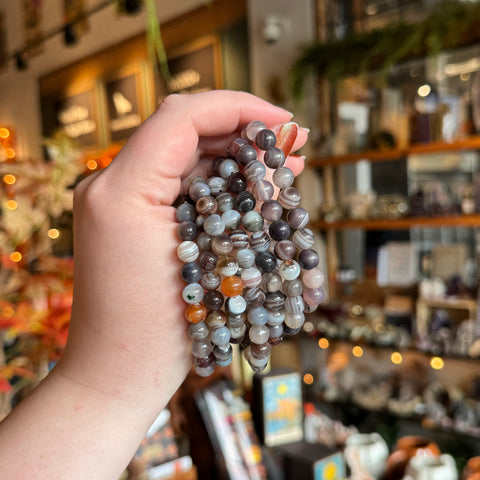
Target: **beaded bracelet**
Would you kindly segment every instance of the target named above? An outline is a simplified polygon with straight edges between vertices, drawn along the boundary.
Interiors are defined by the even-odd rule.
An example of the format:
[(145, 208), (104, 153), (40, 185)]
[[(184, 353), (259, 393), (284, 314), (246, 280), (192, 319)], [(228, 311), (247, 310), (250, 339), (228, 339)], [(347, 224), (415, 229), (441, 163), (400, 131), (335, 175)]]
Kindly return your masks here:
[[(176, 217), (179, 223), (177, 232), (181, 242), (177, 249), (177, 256), (184, 264), (180, 273), (186, 284), (181, 295), (187, 304), (185, 312), (196, 372), (201, 376), (209, 376), (215, 371), (215, 365), (226, 366), (232, 362), (232, 344), (240, 344), (246, 359), (255, 373), (263, 371), (268, 364), (271, 348), (281, 342), (284, 335), (290, 336), (300, 332), (305, 320), (305, 314), (314, 311), (324, 298), (323, 284), (324, 276), (318, 267), (319, 257), (313, 247), (314, 235), (307, 227), (309, 219), (307, 211), (300, 206), (301, 194), (293, 185), (294, 175), (284, 164), (297, 135), (298, 127), (294, 122), (282, 126), (277, 136), (260, 121), (252, 121), (243, 128), (241, 135), (230, 144), (226, 157), (216, 157), (207, 171), (208, 179), (194, 177), (190, 182), (187, 195), (177, 202)], [(267, 168), (273, 169), (272, 183), (265, 179)], [(257, 157), (258, 151), (264, 151), (263, 164)], [(275, 185), (279, 190), (277, 198), (273, 199)]]

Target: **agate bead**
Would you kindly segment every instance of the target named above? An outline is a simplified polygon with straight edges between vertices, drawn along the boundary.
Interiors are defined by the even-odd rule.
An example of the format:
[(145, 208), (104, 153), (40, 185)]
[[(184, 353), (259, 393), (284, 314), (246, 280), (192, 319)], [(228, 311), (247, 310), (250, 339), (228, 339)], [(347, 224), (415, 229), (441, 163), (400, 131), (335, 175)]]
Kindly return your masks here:
[(217, 212), (217, 202), (213, 196), (210, 195), (200, 196), (196, 202), (196, 208), (197, 212), (201, 215), (209, 215), (213, 214)]
[(298, 230), (294, 233), (292, 240), (295, 246), (299, 249), (307, 249), (312, 247), (314, 243), (314, 235), (311, 230), (307, 228), (302, 229)]
[(254, 308), (250, 308), (247, 315), (248, 320), (251, 325), (266, 325), (268, 320), (268, 311), (264, 308), (260, 306)]
[(205, 294), (203, 300), (204, 305), (210, 310), (219, 311), (223, 306), (224, 302), (224, 298), (222, 294), (216, 290), (208, 290)]
[(251, 250), (247, 248), (238, 251), (237, 254), (236, 258), (238, 263), (240, 267), (246, 269), (253, 266), (255, 262), (255, 253)]
[(258, 269), (254, 267), (249, 267), (251, 268), (246, 268), (242, 271), (241, 278), (243, 282), (245, 287), (254, 287), (260, 285), (262, 278), (262, 273)]
[(239, 314), (245, 312), (247, 305), (245, 300), (241, 295), (233, 297), (229, 297), (226, 302), (226, 308), (229, 313), (234, 314)]
[(274, 254), (270, 252), (261, 252), (256, 255), (255, 263), (257, 268), (263, 273), (270, 273), (275, 269), (277, 264), (277, 260)]
[(202, 275), (200, 282), (200, 285), (207, 290), (215, 290), (220, 286), (221, 282), (221, 278), (219, 274), (215, 272), (207, 272)]
[(218, 328), (214, 328), (210, 333), (210, 341), (215, 345), (227, 345), (230, 339), (230, 333), (228, 328), (224, 326)]
[(192, 241), (196, 239), (198, 229), (197, 225), (191, 221), (182, 221), (177, 227), (177, 234), (181, 241)]
[(198, 246), (195, 242), (191, 241), (182, 241), (177, 248), (177, 255), (180, 260), (185, 263), (194, 262), (198, 258), (199, 254), (199, 250)]
[(233, 243), (229, 235), (223, 234), (213, 238), (211, 247), (213, 252), (218, 255), (225, 255), (230, 253), (233, 249)]
[(273, 174), (272, 180), (275, 185), (281, 189), (284, 189), (293, 185), (294, 181), (294, 175), (291, 169), (287, 167), (283, 166), (283, 167), (276, 169)]
[(257, 182), (263, 180), (266, 174), (266, 169), (263, 163), (259, 161), (252, 161), (246, 166), (244, 170), (244, 174), (248, 182)]
[(294, 260), (286, 260), (280, 264), (278, 270), (281, 277), (285, 280), (292, 280), (297, 279), (299, 275), (301, 270), (299, 264)]
[(189, 304), (196, 304), (201, 302), (204, 296), (204, 289), (200, 284), (196, 283), (190, 283), (184, 287), (182, 292), (182, 296), (185, 302)]
[(311, 270), (318, 266), (319, 262), (319, 256), (317, 252), (310, 248), (308, 249), (301, 250), (298, 256), (298, 262), (301, 268), (307, 270)]
[(196, 323), (190, 323), (188, 326), (187, 332), (189, 336), (192, 340), (199, 340), (206, 339), (209, 335), (209, 329), (203, 320), (202, 322)]
[(238, 172), (233, 174), (229, 176), (227, 182), (228, 186), (228, 190), (232, 193), (237, 194), (241, 192), (246, 190), (247, 186), (247, 180), (243, 174)]
[(235, 201), (235, 206), (238, 211), (242, 213), (245, 213), (254, 209), (256, 204), (256, 200), (254, 196), (250, 192), (246, 191), (242, 191), (236, 196)]
[(231, 175), (239, 172), (239, 168), (238, 164), (235, 160), (227, 158), (226, 158), (221, 162), (219, 163), (218, 168), (217, 166), (219, 176), (226, 180), (228, 180)]
[(282, 220), (276, 220), (270, 224), (269, 229), (269, 233), (271, 238), (279, 242), (288, 238), (290, 234), (290, 227), (286, 221)]
[(224, 326), (226, 323), (226, 315), (223, 311), (219, 310), (218, 311), (214, 310), (209, 313), (207, 317), (205, 322), (206, 324), (210, 330)]
[(320, 287), (319, 287), (315, 289), (305, 288), (303, 294), (303, 298), (306, 303), (310, 305), (317, 305), (321, 304), (324, 300), (325, 296), (324, 290)]
[(287, 221), (290, 227), (294, 229), (299, 229), (303, 228), (308, 224), (309, 220), (309, 215), (307, 211), (301, 207), (296, 207), (288, 211), (287, 217)]
[(190, 221), (194, 222), (196, 218), (197, 214), (195, 207), (192, 204), (188, 203), (183, 203), (177, 207), (176, 210), (176, 216), (177, 222)]
[(302, 280), (306, 288), (314, 289), (318, 288), (322, 286), (324, 282), (324, 275), (322, 271), (317, 268), (313, 268), (315, 269), (304, 271), (302, 274)]
[(268, 221), (275, 221), (281, 219), (283, 212), (283, 208), (280, 203), (276, 200), (268, 200), (262, 204), (261, 209), (261, 213), (264, 219)]
[(210, 195), (210, 188), (207, 183), (199, 182), (195, 182), (190, 186), (189, 191), (189, 195), (193, 201), (197, 202), (200, 197)]
[(258, 148), (262, 150), (267, 150), (266, 154), (271, 150), (275, 149), (276, 137), (275, 133), (271, 130), (265, 128), (259, 131), (258, 132), (255, 138), (255, 143)]
[(241, 224), (242, 218), (241, 214), (237, 211), (232, 209), (227, 211), (223, 213), (221, 217), (226, 229), (230, 230), (234, 230), (238, 228)]
[(271, 240), (269, 236), (265, 231), (259, 230), (260, 231), (253, 232), (249, 240), (250, 247), (255, 253), (264, 252), (270, 249), (271, 244)]
[(234, 207), (234, 200), (232, 195), (228, 192), (224, 192), (219, 194), (216, 198), (217, 203), (218, 207), (218, 211), (222, 213), (233, 209)]
[(237, 249), (238, 250), (246, 248), (249, 246), (249, 239), (248, 235), (244, 230), (238, 229), (230, 233), (230, 239), (232, 243), (233, 248)]
[(217, 265), (218, 260), (218, 256), (213, 252), (209, 250), (207, 251), (203, 251), (200, 255), (198, 261), (199, 264), (203, 270), (207, 271), (211, 271), (215, 269)]
[(265, 164), (270, 168), (275, 169), (282, 167), (285, 163), (286, 159), (284, 152), (280, 149), (275, 147), (269, 149), (265, 152), (264, 159)]
[(208, 183), (208, 185), (210, 189), (210, 195), (215, 197), (220, 194), (226, 192), (228, 188), (227, 183), (222, 177), (216, 176), (218, 177), (213, 177), (209, 178)]
[(252, 146), (248, 144), (241, 146), (237, 152), (236, 159), (239, 164), (243, 166), (247, 165), (251, 162), (257, 160), (257, 153), (256, 149)]
[(242, 223), (245, 229), (250, 232), (255, 232), (261, 230), (264, 224), (264, 221), (261, 215), (257, 211), (253, 210), (252, 211), (246, 212), (242, 218)]
[(292, 187), (288, 187), (284, 189), (281, 189), (278, 198), (279, 203), (286, 209), (292, 209), (299, 206), (301, 199), (301, 194), (296, 188)]
[(280, 291), (274, 292), (268, 292), (266, 295), (266, 299), (264, 305), (269, 311), (278, 311), (283, 309), (286, 300), (286, 296)]
[(253, 190), (253, 194), (257, 200), (262, 201), (267, 201), (271, 199), (274, 193), (274, 187), (269, 181), (265, 180), (260, 180), (254, 184)]
[(250, 142), (255, 142), (257, 134), (261, 131), (265, 129), (266, 129), (266, 125), (261, 121), (256, 120), (249, 122), (242, 130), (242, 137)]
[(264, 291), (258, 286), (257, 287), (253, 287), (245, 289), (244, 295), (243, 295), (246, 301), (249, 308), (253, 308), (261, 306), (264, 304), (266, 296)]
[(185, 316), (188, 321), (192, 323), (198, 323), (203, 321), (206, 319), (208, 310), (203, 304), (197, 304), (195, 305), (189, 305), (185, 310)]
[(216, 214), (212, 214), (205, 221), (203, 227), (205, 232), (209, 235), (213, 236), (217, 236), (223, 233), (225, 229), (225, 225), (220, 216)]
[(249, 330), (249, 337), (252, 343), (261, 344), (263, 344), (268, 341), (268, 339), (270, 335), (270, 331), (267, 325), (253, 325)]
[(198, 263), (194, 262), (189, 262), (184, 264), (181, 271), (181, 275), (183, 280), (188, 283), (194, 283), (199, 282), (202, 276), (202, 269)]
[(222, 255), (219, 259), (217, 263), (217, 269), (220, 274), (225, 277), (231, 276), (236, 274), (238, 270), (238, 264), (232, 255)]
[(223, 279), (221, 283), (221, 290), (223, 294), (227, 297), (231, 297), (241, 295), (243, 288), (243, 281), (238, 276), (232, 275), (234, 276), (229, 276)]

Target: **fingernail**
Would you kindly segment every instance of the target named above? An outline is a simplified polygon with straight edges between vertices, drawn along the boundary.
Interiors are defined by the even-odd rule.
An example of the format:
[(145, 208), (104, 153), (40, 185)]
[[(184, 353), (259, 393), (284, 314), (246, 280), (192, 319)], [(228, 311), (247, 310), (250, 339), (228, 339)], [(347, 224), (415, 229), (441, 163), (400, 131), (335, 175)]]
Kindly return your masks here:
[(299, 127), (308, 133), (310, 133), (311, 130), (309, 129), (311, 128), (305, 127)]

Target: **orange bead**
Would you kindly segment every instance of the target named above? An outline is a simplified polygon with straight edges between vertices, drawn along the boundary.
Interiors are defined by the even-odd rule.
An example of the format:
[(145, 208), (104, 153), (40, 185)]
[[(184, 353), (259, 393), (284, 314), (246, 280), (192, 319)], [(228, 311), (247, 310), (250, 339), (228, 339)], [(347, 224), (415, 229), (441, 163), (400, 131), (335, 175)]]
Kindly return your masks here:
[(224, 278), (221, 283), (221, 290), (225, 296), (230, 297), (241, 295), (244, 285), (242, 280), (238, 277), (234, 275), (235, 276), (229, 276)]
[(193, 304), (188, 306), (185, 311), (185, 318), (191, 323), (198, 323), (205, 320), (207, 316), (208, 310), (203, 304), (199, 303), (200, 304)]

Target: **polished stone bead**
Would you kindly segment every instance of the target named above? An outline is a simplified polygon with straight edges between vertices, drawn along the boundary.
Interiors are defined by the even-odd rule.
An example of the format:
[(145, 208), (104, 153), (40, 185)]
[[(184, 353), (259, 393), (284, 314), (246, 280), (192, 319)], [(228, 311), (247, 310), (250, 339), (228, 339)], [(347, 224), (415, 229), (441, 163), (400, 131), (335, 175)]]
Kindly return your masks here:
[(233, 230), (230, 234), (230, 239), (234, 248), (238, 250), (246, 248), (249, 246), (249, 239), (248, 235), (245, 231), (241, 229)]
[(254, 196), (250, 192), (246, 191), (242, 191), (237, 195), (235, 199), (235, 203), (236, 209), (240, 212), (245, 213), (254, 209), (256, 204), (256, 200)]
[(198, 262), (202, 269), (206, 271), (211, 271), (215, 270), (218, 260), (218, 256), (212, 251), (208, 250), (202, 252), (199, 257)]
[(236, 210), (231, 209), (223, 213), (221, 217), (226, 229), (231, 230), (237, 229), (241, 224), (242, 218), (241, 213)]
[(270, 335), (270, 331), (267, 325), (253, 325), (249, 330), (249, 337), (252, 343), (261, 344), (267, 342)]
[(208, 310), (202, 303), (194, 305), (188, 305), (185, 311), (185, 317), (189, 322), (194, 323), (198, 323), (203, 321), (206, 319)]
[(306, 314), (313, 313), (314, 311), (318, 309), (319, 305), (311, 305), (307, 303), (305, 303), (304, 313)]
[(221, 310), (217, 310), (219, 311), (213, 310), (215, 311), (210, 312), (207, 317), (205, 322), (208, 327), (210, 330), (216, 328), (223, 327), (226, 323), (226, 314)]
[(227, 149), (227, 155), (232, 158), (236, 159), (239, 150), (242, 146), (246, 146), (246, 145), (250, 146), (249, 142), (245, 139), (240, 137), (235, 138), (230, 144)]
[(321, 304), (324, 300), (325, 296), (324, 290), (320, 287), (319, 287), (315, 289), (306, 288), (303, 293), (303, 298), (306, 303), (310, 305), (317, 305)]
[(246, 268), (242, 271), (241, 277), (244, 283), (244, 286), (248, 288), (259, 286), (262, 280), (262, 273), (258, 269), (254, 267)]
[(198, 246), (195, 242), (191, 241), (183, 241), (178, 245), (177, 250), (177, 255), (180, 260), (185, 263), (194, 262), (198, 258), (199, 254), (199, 250)]
[(177, 235), (181, 241), (192, 241), (196, 238), (198, 230), (197, 226), (194, 222), (190, 221), (182, 221), (177, 227)]
[(314, 289), (318, 288), (322, 286), (324, 282), (324, 274), (319, 268), (315, 268), (311, 270), (303, 271), (301, 277), (304, 284), (306, 288)]
[(197, 183), (207, 184), (207, 181), (202, 176), (198, 175), (194, 175), (187, 179), (186, 184), (187, 190), (189, 190), (191, 186)]
[(275, 147), (269, 149), (265, 152), (264, 159), (266, 166), (270, 168), (275, 169), (282, 167), (285, 163), (286, 159), (284, 152), (280, 149)]
[(292, 241), (288, 240), (283, 240), (275, 244), (274, 251), (276, 255), (279, 259), (284, 261), (293, 259), (296, 253), (296, 248)]
[(182, 297), (185, 302), (191, 304), (196, 304), (201, 302), (204, 296), (204, 289), (200, 284), (196, 283), (192, 283), (185, 286), (182, 292)]
[(203, 302), (206, 307), (210, 310), (219, 311), (223, 306), (224, 302), (224, 298), (222, 294), (216, 290), (208, 290), (204, 296)]
[(213, 349), (213, 354), (214, 354), (217, 365), (224, 366), (226, 366), (217, 362), (227, 362), (229, 359), (231, 363), (233, 352), (232, 345), (228, 344), (226, 345), (215, 345)]
[(280, 290), (275, 292), (268, 292), (266, 295), (266, 299), (264, 304), (265, 308), (271, 311), (276, 311), (283, 310), (286, 299), (286, 296)]
[(240, 327), (245, 324), (246, 320), (246, 314), (244, 311), (243, 313), (237, 314), (229, 314), (227, 318), (227, 326), (232, 328), (236, 328)]
[(262, 372), (267, 368), (269, 359), (268, 357), (263, 359), (258, 359), (250, 354), (250, 358), (248, 361), (249, 365), (253, 372), (257, 373), (261, 373)]
[(216, 272), (210, 271), (212, 272), (207, 272), (203, 274), (200, 283), (206, 290), (215, 290), (219, 287), (221, 283), (221, 279), (220, 275)]
[(284, 290), (285, 294), (289, 297), (296, 297), (302, 295), (304, 288), (303, 282), (298, 278), (297, 279), (286, 281), (284, 285)]
[(287, 188), (293, 185), (295, 177), (291, 169), (287, 167), (283, 166), (283, 167), (276, 169), (273, 174), (272, 180), (274, 184), (281, 189)]
[(196, 202), (196, 209), (199, 214), (204, 216), (213, 214), (217, 212), (217, 202), (214, 197), (210, 195), (206, 195), (199, 198)]
[(297, 296), (295, 297), (288, 297), (286, 298), (284, 306), (287, 316), (290, 314), (295, 314), (303, 312), (304, 306), (304, 301), (302, 296)]
[(259, 252), (256, 256), (255, 264), (260, 271), (265, 274), (272, 272), (276, 268), (277, 262), (276, 256), (270, 252), (266, 251), (264, 252)]
[(261, 230), (256, 232), (252, 233), (249, 240), (250, 248), (256, 253), (268, 251), (271, 245), (271, 240), (268, 234)]
[(280, 203), (285, 209), (291, 209), (299, 206), (301, 199), (301, 194), (296, 188), (292, 187), (287, 187), (287, 188), (280, 190), (280, 192), (277, 199)]
[(258, 148), (262, 150), (269, 150), (274, 148), (276, 143), (276, 137), (275, 133), (271, 130), (266, 128), (259, 131), (255, 138), (255, 143)]
[(181, 270), (181, 275), (183, 280), (188, 283), (194, 283), (199, 282), (202, 276), (202, 269), (198, 263), (194, 262), (189, 262), (184, 264)]
[(238, 263), (241, 268), (245, 269), (249, 268), (253, 266), (255, 262), (255, 253), (251, 250), (247, 248), (243, 249), (237, 251), (236, 259)]
[(268, 358), (271, 352), (271, 345), (267, 342), (263, 344), (259, 344), (253, 343), (251, 345), (251, 355), (257, 359)]
[(213, 252), (218, 255), (225, 255), (230, 253), (233, 249), (233, 244), (230, 236), (226, 234), (223, 234), (213, 238), (211, 247)]
[(276, 221), (281, 219), (283, 212), (283, 208), (280, 203), (276, 200), (271, 199), (264, 202), (261, 207), (261, 213), (264, 219), (268, 221)]
[(239, 164), (243, 166), (247, 165), (251, 162), (257, 160), (257, 152), (255, 148), (251, 145), (250, 144), (246, 144), (246, 145), (241, 146), (237, 153), (236, 159)]
[(261, 121), (257, 120), (256, 120), (249, 122), (242, 130), (241, 135), (242, 137), (250, 142), (254, 142), (259, 131), (266, 129), (266, 125)]
[(243, 174), (241, 173), (235, 173), (231, 175), (230, 176), (227, 181), (228, 187), (229, 192), (236, 194), (237, 194), (247, 189), (247, 180)]
[(264, 221), (261, 215), (255, 210), (250, 211), (245, 213), (242, 218), (242, 222), (243, 226), (247, 231), (251, 232), (255, 232), (261, 230), (264, 224)]
[(257, 200), (264, 202), (269, 200), (273, 197), (274, 191), (274, 187), (268, 180), (262, 180), (255, 183), (253, 189), (253, 194)]
[(200, 340), (208, 338), (209, 334), (209, 329), (206, 324), (204, 321), (195, 324), (191, 322), (188, 326), (187, 332), (189, 336), (192, 340)]
[(222, 213), (233, 209), (234, 207), (234, 200), (232, 195), (228, 192), (224, 192), (219, 194), (216, 198), (217, 203), (218, 207), (218, 211)]
[(215, 369), (215, 362), (212, 363), (212, 364), (206, 367), (202, 367), (198, 365), (195, 365), (195, 371), (198, 376), (203, 377), (208, 377), (212, 375), (214, 373)]
[(176, 216), (177, 222), (189, 221), (194, 222), (197, 216), (197, 212), (196, 211), (195, 206), (189, 203), (183, 203), (177, 207), (176, 210)]
[(201, 251), (209, 250), (211, 249), (212, 237), (208, 235), (208, 234), (204, 232), (200, 232), (198, 235), (196, 242), (198, 246)]
[(292, 280), (297, 279), (301, 271), (299, 264), (294, 260), (286, 260), (279, 265), (278, 270), (281, 277), (285, 280)]
[(219, 257), (217, 264), (217, 270), (219, 274), (225, 277), (231, 276), (236, 274), (238, 270), (238, 264), (235, 259), (232, 255), (224, 255)]
[(319, 263), (319, 255), (315, 250), (310, 248), (311, 249), (305, 249), (300, 251), (298, 255), (298, 262), (301, 268), (305, 270), (311, 270), (317, 267)]
[(203, 224), (204, 231), (208, 234), (212, 236), (217, 236), (223, 233), (225, 229), (225, 225), (221, 217), (217, 214), (213, 214), (208, 217), (205, 221), (204, 226)]
[(264, 307), (260, 306), (252, 308), (250, 308), (247, 315), (248, 320), (251, 325), (266, 325), (268, 320), (268, 312)]
[(314, 243), (315, 238), (313, 232), (307, 228), (302, 229), (298, 230), (294, 233), (292, 240), (295, 246), (299, 249), (307, 249), (312, 247)]
[(247, 305), (246, 301), (245, 300), (240, 294), (239, 296), (233, 297), (229, 297), (226, 302), (226, 307), (227, 311), (231, 314), (239, 314), (245, 312)]
[(284, 321), (286, 313), (284, 309), (283, 308), (279, 310), (269, 310), (269, 316), (268, 325), (272, 326), (282, 324)]
[(240, 348), (243, 349), (247, 349), (250, 344), (251, 346), (251, 341), (248, 334), (248, 328), (245, 334), (240, 343)]
[(210, 195), (210, 188), (207, 183), (199, 182), (194, 182), (189, 188), (189, 195), (193, 201), (197, 202), (199, 198)]
[(274, 292), (282, 290), (283, 281), (280, 275), (276, 272), (272, 272), (267, 274), (263, 275), (262, 281), (262, 285), (264, 289), (268, 292)]
[[(297, 330), (301, 328), (303, 325), (305, 321), (305, 315), (302, 310), (302, 312), (296, 313), (288, 313), (287, 311), (284, 322), (285, 326), (293, 330)], [(286, 328), (285, 331), (287, 332)]]
[(218, 176), (218, 165), (225, 157), (220, 156), (213, 159), (207, 170), (207, 177), (209, 178), (213, 177)]
[(309, 221), (309, 215), (307, 211), (301, 207), (296, 207), (288, 211), (287, 217), (287, 221), (291, 228), (296, 229), (300, 229), (306, 227)]
[(195, 221), (195, 223), (199, 229), (202, 228), (204, 223), (207, 218), (207, 216), (198, 215)]
[(259, 161), (252, 161), (246, 166), (244, 170), (244, 174), (248, 182), (255, 182), (263, 180), (266, 174), (266, 169), (264, 164)]
[(239, 168), (238, 164), (235, 160), (227, 158), (226, 157), (218, 166), (218, 172), (219, 176), (226, 180), (233, 174), (239, 172)]
[(279, 242), (288, 238), (290, 234), (291, 229), (287, 222), (283, 220), (276, 220), (270, 224), (269, 229), (269, 234), (272, 239)]
[(214, 196), (215, 197), (222, 193), (227, 192), (228, 188), (228, 186), (226, 180), (221, 177), (217, 176), (218, 177), (212, 177), (208, 179), (208, 185), (210, 189), (210, 195)]
[(215, 345), (227, 345), (230, 339), (230, 334), (229, 329), (225, 326), (217, 328), (211, 330), (210, 337), (211, 342)]
[(275, 338), (282, 337), (284, 328), (282, 323), (278, 324), (272, 325), (269, 325), (270, 335), (270, 339), (273, 338)]
[(213, 348), (212, 351), (207, 356), (203, 357), (194, 357), (194, 363), (196, 367), (199, 366), (197, 367), (205, 368), (215, 363), (215, 358), (213, 352)]
[(265, 300), (266, 296), (264, 291), (258, 286), (257, 287), (253, 287), (245, 289), (244, 296), (245, 299), (249, 308), (253, 308), (257, 307), (262, 306)]
[(243, 282), (240, 278), (235, 275), (231, 275), (233, 276), (228, 276), (222, 280), (221, 285), (221, 290), (223, 294), (227, 297), (231, 297), (241, 295), (243, 290)]
[(247, 329), (245, 324), (242, 325), (238, 327), (229, 327), (229, 329), (231, 337), (230, 342), (233, 343), (240, 343), (243, 339), (245, 335)]
[(270, 337), (268, 341), (270, 345), (275, 346), (279, 345), (282, 341), (283, 340), (283, 336), (279, 337)]

